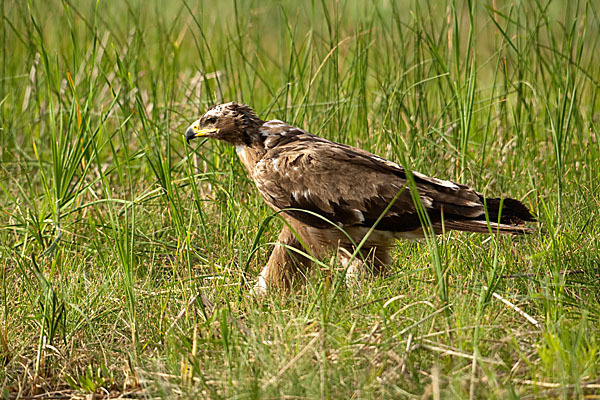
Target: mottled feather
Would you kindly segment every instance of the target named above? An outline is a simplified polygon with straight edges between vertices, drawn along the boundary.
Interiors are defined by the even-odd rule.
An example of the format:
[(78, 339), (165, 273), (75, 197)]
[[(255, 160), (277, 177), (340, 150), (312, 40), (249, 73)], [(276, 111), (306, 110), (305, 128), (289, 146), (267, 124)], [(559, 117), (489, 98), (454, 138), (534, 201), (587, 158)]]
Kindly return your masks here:
[[(423, 235), (422, 224), (408, 187), (406, 170), (395, 163), (360, 149), (321, 138), (279, 120), (263, 121), (247, 106), (232, 102), (213, 107), (201, 118), (192, 124), (186, 133), (186, 141), (201, 136), (217, 138), (232, 144), (264, 199), (274, 210), (283, 212), (292, 229), (285, 227), (278, 242), (321, 257), (328, 248), (340, 247), (351, 250), (353, 243), (359, 243), (373, 225), (380, 220), (363, 247), (363, 255), (372, 254), (373, 264), (383, 266), (389, 262), (388, 251), (398, 237), (418, 238)], [(501, 233), (526, 233), (530, 231), (523, 222), (535, 220), (530, 212), (520, 201), (513, 199), (487, 198), (465, 185), (412, 172), (417, 193), (436, 233), (441, 233), (443, 229), (476, 232), (488, 232), (490, 228)], [(256, 286), (265, 289), (265, 285), (288, 286), (296, 271), (308, 268), (310, 260), (293, 252), (275, 249)], [(344, 255), (340, 261), (353, 264)], [(341, 234), (339, 228), (343, 228), (346, 234)], [(291, 231), (300, 236), (300, 241)]]

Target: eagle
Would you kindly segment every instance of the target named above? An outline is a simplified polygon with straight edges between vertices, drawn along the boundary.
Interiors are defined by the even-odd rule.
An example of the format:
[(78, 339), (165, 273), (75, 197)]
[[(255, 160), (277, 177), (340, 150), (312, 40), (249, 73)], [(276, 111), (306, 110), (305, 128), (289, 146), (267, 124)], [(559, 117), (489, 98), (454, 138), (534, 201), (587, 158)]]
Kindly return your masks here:
[[(391, 261), (390, 251), (398, 238), (417, 239), (425, 236), (424, 226), (429, 225), (436, 235), (449, 230), (485, 233), (492, 231), (502, 234), (522, 234), (531, 232), (524, 222), (535, 220), (529, 209), (518, 200), (510, 198), (489, 198), (463, 184), (430, 177), (413, 171), (410, 176), (402, 166), (358, 148), (324, 139), (279, 120), (264, 121), (247, 105), (232, 102), (213, 106), (186, 130), (185, 137), (187, 143), (196, 138), (203, 137), (221, 140), (234, 146), (241, 162), (267, 204), (286, 219), (266, 266), (262, 270), (253, 289), (255, 294), (262, 295), (272, 288), (289, 289), (295, 280), (304, 275), (310, 267), (312, 258), (321, 258), (335, 250), (348, 278), (356, 276), (369, 267), (373, 271), (383, 271)], [(362, 247), (357, 251), (357, 244), (362, 243)], [(430, 221), (425, 225), (424, 217)], [(421, 207), (414, 205), (418, 201)]]

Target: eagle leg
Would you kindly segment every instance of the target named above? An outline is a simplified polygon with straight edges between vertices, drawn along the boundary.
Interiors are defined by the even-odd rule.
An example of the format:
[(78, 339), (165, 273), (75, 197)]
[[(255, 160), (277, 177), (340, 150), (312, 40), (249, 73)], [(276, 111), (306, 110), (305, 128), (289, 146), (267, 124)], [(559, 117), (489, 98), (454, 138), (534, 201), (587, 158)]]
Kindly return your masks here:
[(381, 274), (385, 272), (386, 268), (391, 262), (391, 258), (388, 247), (373, 247), (361, 249), (361, 254), (357, 256), (351, 261), (351, 257), (355, 249), (340, 247), (338, 251), (338, 258), (343, 267), (346, 269), (346, 283), (349, 287), (359, 282), (365, 273), (371, 272), (374, 274)]
[[(306, 251), (299, 240), (292, 232), (287, 225), (284, 225), (279, 237), (266, 266), (262, 270), (254, 287), (253, 294), (260, 296), (265, 295), (268, 290), (273, 287), (286, 290), (290, 289), (296, 279), (304, 274), (309, 268), (311, 264), (311, 260), (302, 254), (307, 252)], [(289, 248), (298, 249), (299, 253)]]

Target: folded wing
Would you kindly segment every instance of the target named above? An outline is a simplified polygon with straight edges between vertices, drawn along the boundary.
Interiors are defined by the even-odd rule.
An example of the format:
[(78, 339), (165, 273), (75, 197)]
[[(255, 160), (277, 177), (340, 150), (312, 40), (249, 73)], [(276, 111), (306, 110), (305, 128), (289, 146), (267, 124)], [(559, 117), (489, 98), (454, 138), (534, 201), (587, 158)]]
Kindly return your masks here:
[[(268, 152), (255, 168), (253, 177), (261, 194), (274, 209), (299, 209), (284, 211), (289, 215), (302, 222), (318, 228), (331, 227), (330, 221), (343, 228), (355, 226), (371, 227), (396, 197), (395, 201), (377, 225), (378, 230), (397, 232), (409, 232), (422, 227), (408, 187), (406, 174), (403, 168), (389, 161), (359, 149), (318, 138), (300, 130), (289, 143), (281, 143)], [(486, 232), (488, 228), (485, 220), (484, 199), (482, 195), (464, 185), (428, 177), (417, 173), (413, 173), (420, 200), (434, 226), (440, 226), (443, 217), (446, 228), (479, 232)], [(498, 227), (510, 226), (510, 233), (519, 233), (526, 229), (520, 226), (524, 220), (534, 220), (526, 207), (516, 200), (506, 199), (502, 211), (504, 215)], [(488, 199), (489, 220), (497, 222), (500, 199)], [(510, 216), (510, 208), (516, 208), (517, 214)]]

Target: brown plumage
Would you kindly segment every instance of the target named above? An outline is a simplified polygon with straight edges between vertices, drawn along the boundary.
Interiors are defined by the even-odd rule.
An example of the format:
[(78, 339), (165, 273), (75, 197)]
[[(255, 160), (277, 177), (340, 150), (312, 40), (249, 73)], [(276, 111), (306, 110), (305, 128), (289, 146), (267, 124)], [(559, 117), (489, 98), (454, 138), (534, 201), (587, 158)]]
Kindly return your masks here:
[[(255, 292), (264, 293), (270, 286), (289, 287), (294, 278), (310, 266), (310, 260), (301, 253), (321, 257), (336, 248), (341, 261), (350, 276), (357, 274), (363, 266), (362, 260), (368, 260), (374, 269), (380, 269), (390, 262), (389, 251), (397, 238), (423, 238), (422, 225), (407, 184), (407, 174), (401, 166), (360, 149), (321, 138), (278, 120), (263, 121), (247, 106), (235, 103), (228, 103), (212, 107), (186, 131), (186, 141), (199, 137), (211, 137), (225, 141), (235, 146), (240, 159), (266, 202), (276, 211), (281, 211), (289, 226), (285, 225), (277, 241), (286, 246), (276, 246), (255, 287)], [(503, 199), (500, 213), (500, 198), (487, 198), (465, 185), (428, 177), (413, 171), (414, 182), (422, 205), (429, 217), (435, 233), (441, 233), (443, 229), (487, 233), (490, 229), (505, 234), (517, 234), (530, 232), (523, 222), (535, 220), (528, 209), (518, 200), (507, 198)], [(350, 260), (355, 247), (389, 206), (388, 211), (379, 221), (361, 249), (361, 258)], [(488, 211), (489, 225), (485, 217), (484, 201)]]

